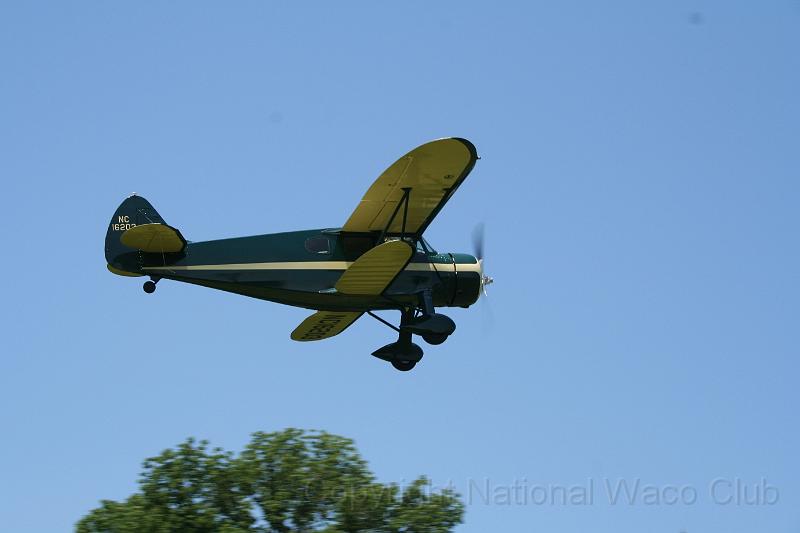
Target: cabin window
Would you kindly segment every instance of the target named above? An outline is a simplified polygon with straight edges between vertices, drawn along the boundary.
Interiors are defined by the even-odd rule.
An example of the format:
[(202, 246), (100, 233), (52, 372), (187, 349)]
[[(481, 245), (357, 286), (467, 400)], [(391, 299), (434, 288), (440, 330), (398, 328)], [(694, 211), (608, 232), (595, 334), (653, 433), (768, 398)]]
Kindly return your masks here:
[(319, 236), (321, 237), (314, 237), (308, 238), (305, 242), (305, 247), (308, 252), (318, 254), (331, 254), (330, 246), (330, 242), (328, 238)]
[(342, 234), (339, 238), (339, 244), (345, 256), (345, 259), (349, 261), (353, 261), (372, 248), (376, 245), (376, 237), (368, 235), (354, 235)]

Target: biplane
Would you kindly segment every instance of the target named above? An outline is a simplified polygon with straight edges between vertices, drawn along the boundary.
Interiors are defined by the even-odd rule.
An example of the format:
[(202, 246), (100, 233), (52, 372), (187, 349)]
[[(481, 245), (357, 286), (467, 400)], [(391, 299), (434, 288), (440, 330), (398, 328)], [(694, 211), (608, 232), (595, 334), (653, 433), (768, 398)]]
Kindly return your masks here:
[[(124, 200), (112, 217), (104, 242), (108, 270), (122, 276), (148, 276), (143, 288), (146, 293), (155, 293), (156, 284), (165, 278), (316, 311), (290, 333), (295, 341), (318, 341), (338, 335), (366, 313), (396, 331), (398, 339), (372, 353), (402, 371), (410, 371), (423, 356), (423, 350), (411, 340), (415, 334), (431, 345), (442, 344), (457, 328), (452, 319), (436, 310), (443, 307), (468, 307), (476, 302), (492, 279), (483, 273), (482, 235), (477, 238), (475, 254), (438, 252), (422, 237), (426, 229), (470, 173), (478, 159), (474, 144), (459, 137), (431, 141), (410, 151), (387, 168), (370, 187), (343, 226), (197, 242), (188, 241), (179, 229), (169, 225), (145, 198), (135, 194)], [(398, 310), (401, 318), (397, 327), (374, 312), (382, 310)]]

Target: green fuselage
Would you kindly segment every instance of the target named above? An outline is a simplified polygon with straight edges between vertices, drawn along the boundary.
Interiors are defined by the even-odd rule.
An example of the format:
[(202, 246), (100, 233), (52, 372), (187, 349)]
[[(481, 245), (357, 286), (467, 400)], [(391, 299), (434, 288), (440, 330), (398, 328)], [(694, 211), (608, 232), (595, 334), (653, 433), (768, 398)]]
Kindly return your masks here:
[(419, 293), (427, 289), (432, 291), (434, 305), (438, 307), (454, 306), (467, 307), (476, 301), (480, 293), (480, 265), (473, 255), (458, 253), (438, 253), (418, 247), (410, 262), (381, 296), (355, 296), (338, 293), (332, 288), (350, 264), (377, 243), (379, 236), (375, 234), (346, 234), (336, 230), (317, 229), (201, 242), (189, 242), (182, 252), (161, 254), (130, 250), (108, 259), (111, 266), (122, 271), (195, 284), (283, 304), (324, 311), (359, 311), (400, 308), (406, 305), (416, 305)]

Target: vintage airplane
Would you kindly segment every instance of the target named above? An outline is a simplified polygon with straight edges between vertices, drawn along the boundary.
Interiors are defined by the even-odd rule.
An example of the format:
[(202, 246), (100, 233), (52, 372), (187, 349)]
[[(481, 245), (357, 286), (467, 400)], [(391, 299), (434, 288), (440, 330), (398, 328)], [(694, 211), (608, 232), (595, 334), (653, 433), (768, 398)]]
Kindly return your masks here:
[[(477, 238), (475, 255), (437, 252), (423, 239), (422, 234), (471, 171), (478, 158), (474, 145), (465, 139), (447, 138), (426, 143), (404, 155), (382, 173), (341, 228), (318, 229), (198, 242), (187, 241), (178, 229), (168, 225), (147, 200), (135, 194), (124, 200), (112, 217), (105, 240), (105, 255), (110, 272), (124, 276), (150, 276), (143, 289), (152, 294), (161, 278), (195, 284), (278, 303), (316, 310), (291, 333), (292, 340), (313, 341), (334, 337), (366, 313), (398, 332), (400, 338), (372, 353), (402, 371), (411, 370), (423, 355), (422, 349), (411, 341), (414, 334), (431, 344), (442, 344), (455, 330), (455, 324), (448, 316), (435, 312), (436, 307), (470, 307), (493, 280), (483, 273), (482, 237)], [(374, 310), (400, 310), (401, 316), (399, 328), (375, 314)]]

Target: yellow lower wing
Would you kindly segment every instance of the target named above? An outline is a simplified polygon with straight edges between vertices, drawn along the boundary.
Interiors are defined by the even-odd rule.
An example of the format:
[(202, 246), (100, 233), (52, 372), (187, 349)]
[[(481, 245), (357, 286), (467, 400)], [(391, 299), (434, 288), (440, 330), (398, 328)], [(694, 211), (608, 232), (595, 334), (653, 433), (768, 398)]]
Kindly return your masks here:
[(119, 240), (126, 246), (146, 252), (157, 253), (180, 252), (187, 243), (178, 230), (164, 224), (156, 223), (151, 223), (134, 226), (123, 233)]
[(380, 295), (391, 283), (399, 273), (408, 263), (413, 253), (412, 247), (404, 241), (398, 240), (383, 243), (369, 250), (356, 260), (342, 275), (335, 285), (336, 292), (354, 295)]
[[(408, 263), (413, 253), (412, 247), (404, 241), (389, 241), (373, 248), (361, 256), (344, 272), (335, 286), (336, 292), (354, 295), (380, 295), (403, 269)], [(291, 339), (298, 341), (313, 341), (325, 339), (339, 334), (359, 318), (363, 312), (346, 312), (318, 311), (300, 324), (291, 334)]]
[(291, 339), (297, 341), (313, 341), (322, 340), (337, 335), (343, 331), (360, 317), (364, 313), (358, 312), (338, 312), (318, 311), (313, 315), (304, 320), (291, 334)]

